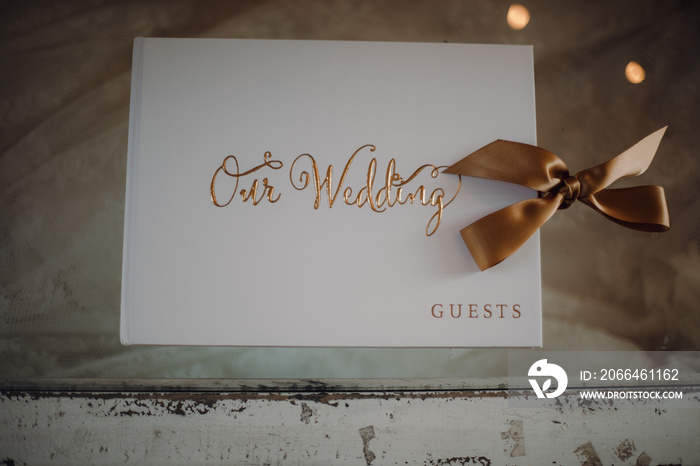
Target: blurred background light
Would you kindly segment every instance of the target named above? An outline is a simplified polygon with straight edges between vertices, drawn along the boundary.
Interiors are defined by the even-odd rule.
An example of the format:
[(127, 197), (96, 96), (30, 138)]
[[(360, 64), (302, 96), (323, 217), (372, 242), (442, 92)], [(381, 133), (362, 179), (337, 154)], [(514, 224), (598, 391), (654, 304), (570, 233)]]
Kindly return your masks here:
[(643, 67), (634, 61), (630, 61), (627, 65), (625, 71), (625, 75), (628, 81), (635, 84), (640, 83), (645, 79), (645, 71)]
[(510, 6), (507, 15), (507, 22), (510, 27), (515, 30), (521, 30), (526, 27), (530, 20), (530, 14), (526, 7), (522, 5), (518, 4), (514, 4)]

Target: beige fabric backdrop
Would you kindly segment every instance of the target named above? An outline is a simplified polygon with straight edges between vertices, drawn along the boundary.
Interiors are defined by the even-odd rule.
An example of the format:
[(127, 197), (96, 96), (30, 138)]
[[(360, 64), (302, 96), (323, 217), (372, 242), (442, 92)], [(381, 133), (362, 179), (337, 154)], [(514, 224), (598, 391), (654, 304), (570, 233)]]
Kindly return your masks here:
[[(523, 0), (533, 17), (525, 30), (513, 31), (505, 22), (509, 2), (477, 0), (401, 1), (153, 1), (113, 2), (84, 0), (67, 2), (1, 2), (0, 16), (0, 377), (441, 377), (506, 375), (506, 350), (432, 349), (326, 349), (121, 347), (118, 336), (126, 156), (132, 39), (137, 36), (503, 43), (534, 44), (539, 145), (560, 155), (574, 172), (605, 161), (662, 126), (670, 125), (650, 171), (631, 183), (660, 184), (666, 187), (672, 225), (670, 233), (642, 234), (610, 223), (580, 204), (558, 214), (542, 228), (542, 250), (545, 350), (698, 350), (700, 346), (700, 183), (700, 3), (683, 1), (566, 1)], [(630, 84), (623, 73), (630, 60), (638, 61), (648, 72), (644, 83)]]

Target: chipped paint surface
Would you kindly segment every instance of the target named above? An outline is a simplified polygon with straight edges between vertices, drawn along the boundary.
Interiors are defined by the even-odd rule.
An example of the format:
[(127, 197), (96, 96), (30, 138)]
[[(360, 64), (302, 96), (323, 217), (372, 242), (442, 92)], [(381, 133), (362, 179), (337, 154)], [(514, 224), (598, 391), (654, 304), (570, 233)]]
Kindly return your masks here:
[(663, 464), (700, 464), (700, 402), (691, 396), (682, 408), (658, 410), (644, 405), (617, 410), (614, 406), (595, 407), (564, 397), (556, 409), (512, 408), (502, 390), (362, 392), (133, 392), (59, 392), (8, 390), (0, 393), (0, 465), (45, 464), (51, 462), (63, 464), (321, 464), (338, 463), (342, 464), (513, 465), (540, 464), (562, 465)]
[(369, 466), (376, 457), (375, 453), (369, 449), (369, 443), (371, 439), (375, 438), (374, 427), (371, 425), (366, 427), (359, 429), (359, 433), (362, 439), (363, 445), (363, 453), (367, 464)]
[(526, 452), (525, 447), (525, 443), (523, 427), (523, 420), (509, 420), (510, 427), (507, 432), (502, 432), (501, 435), (502, 439), (509, 440), (507, 451), (511, 457), (525, 456)]
[(637, 458), (635, 465), (638, 466), (648, 466), (650, 465), (652, 460), (650, 456), (644, 452), (642, 452)]
[(622, 461), (626, 461), (633, 456), (636, 450), (635, 446), (634, 441), (629, 439), (625, 439), (617, 445), (614, 450), (615, 455)]
[(300, 418), (300, 420), (306, 424), (309, 424), (311, 421), (311, 419), (315, 412), (315, 410), (309, 407), (307, 403), (302, 403), (301, 406), (302, 410)]
[(588, 441), (580, 446), (573, 451), (577, 456), (580, 462), (581, 466), (602, 466), (602, 463), (592, 443), (593, 442)]

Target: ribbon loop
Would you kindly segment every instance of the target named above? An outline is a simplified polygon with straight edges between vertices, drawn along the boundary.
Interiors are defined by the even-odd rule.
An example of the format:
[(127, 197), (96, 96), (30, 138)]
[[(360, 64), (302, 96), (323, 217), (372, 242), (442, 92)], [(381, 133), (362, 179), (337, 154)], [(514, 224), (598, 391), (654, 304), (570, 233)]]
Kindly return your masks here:
[(461, 231), (463, 239), (480, 269), (484, 270), (497, 264), (512, 254), (543, 224), (559, 209), (566, 209), (578, 200), (597, 211), (607, 218), (626, 227), (644, 231), (659, 232), (669, 230), (669, 218), (663, 188), (658, 186), (645, 186), (623, 189), (605, 189), (618, 179), (639, 175), (644, 172), (652, 161), (666, 128), (666, 126), (648, 136), (620, 155), (602, 164), (571, 176), (564, 163), (555, 155), (541, 148), (516, 142), (499, 140), (485, 146), (446, 169), (446, 173), (506, 181), (533, 188), (541, 193), (539, 198), (522, 201), (497, 211), (471, 224)]

